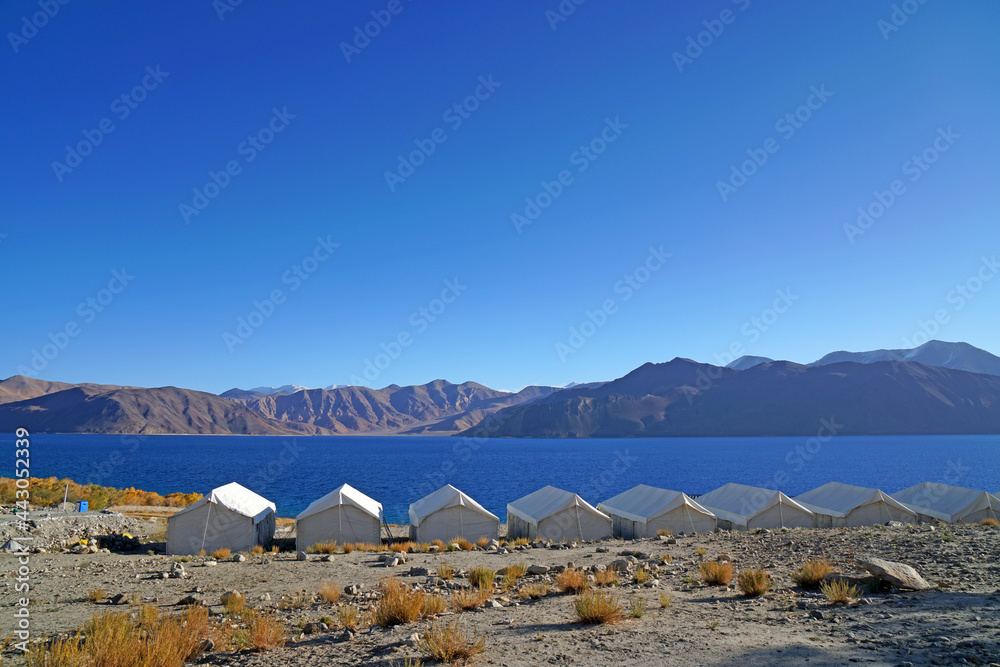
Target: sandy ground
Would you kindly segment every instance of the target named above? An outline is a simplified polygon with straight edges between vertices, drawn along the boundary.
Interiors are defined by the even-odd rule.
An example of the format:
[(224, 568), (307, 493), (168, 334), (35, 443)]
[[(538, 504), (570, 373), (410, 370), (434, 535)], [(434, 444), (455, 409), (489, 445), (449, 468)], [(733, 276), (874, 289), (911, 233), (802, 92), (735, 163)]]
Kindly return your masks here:
[[(289, 624), (289, 645), (262, 654), (216, 652), (199, 659), (206, 664), (297, 667), (308, 665), (402, 665), (407, 657), (427, 658), (409, 642), (412, 634), (424, 632), (431, 623), (457, 619), (462, 627), (487, 638), (487, 650), (476, 662), (499, 665), (818, 665), (903, 665), (1000, 664), (1000, 528), (967, 526), (866, 528), (708, 534), (638, 542), (613, 540), (570, 548), (530, 548), (506, 554), (480, 551), (408, 555), (406, 564), (387, 569), (374, 554), (357, 552), (297, 561), (294, 553), (269, 554), (207, 567), (202, 557), (184, 564), (188, 579), (162, 579), (174, 562), (166, 556), (108, 554), (31, 554), (32, 632), (35, 637), (75, 630), (98, 611), (131, 608), (88, 602), (88, 590), (102, 588), (110, 596), (118, 593), (172, 610), (181, 598), (193, 594), (221, 613), (220, 595), (229, 589), (244, 592), (251, 606), (275, 611)], [(516, 589), (492, 596), (498, 606), (390, 628), (364, 628), (350, 640), (335, 626), (319, 634), (303, 635), (297, 627), (325, 616), (336, 618), (337, 606), (349, 603), (371, 608), (379, 582), (392, 574), (408, 584), (449, 595), (449, 584), (435, 576), (438, 566), (446, 562), (463, 571), (481, 565), (496, 569), (518, 562), (549, 566), (604, 566), (623, 558), (622, 551), (640, 552), (638, 560), (672, 558), (655, 572), (655, 585), (636, 585), (629, 576), (615, 590), (626, 607), (637, 597), (646, 600), (645, 615), (610, 626), (584, 626), (574, 621), (573, 596), (552, 590), (539, 601), (519, 602)], [(788, 576), (808, 557), (828, 556), (844, 574), (855, 574), (854, 559), (874, 556), (910, 564), (937, 588), (919, 593), (894, 590), (866, 595), (854, 606), (833, 606), (821, 595), (796, 588)], [(734, 587), (706, 586), (698, 581), (701, 561), (730, 558), (736, 570), (763, 566), (773, 575), (774, 587), (764, 598), (744, 599)], [(278, 609), (280, 597), (305, 590), (308, 598), (326, 581), (362, 585), (362, 594), (331, 605), (314, 601), (297, 609)], [(0, 634), (12, 631), (16, 556), (0, 553)], [(555, 579), (548, 574), (525, 577), (521, 585)], [(660, 608), (660, 592), (670, 593), (670, 607)]]

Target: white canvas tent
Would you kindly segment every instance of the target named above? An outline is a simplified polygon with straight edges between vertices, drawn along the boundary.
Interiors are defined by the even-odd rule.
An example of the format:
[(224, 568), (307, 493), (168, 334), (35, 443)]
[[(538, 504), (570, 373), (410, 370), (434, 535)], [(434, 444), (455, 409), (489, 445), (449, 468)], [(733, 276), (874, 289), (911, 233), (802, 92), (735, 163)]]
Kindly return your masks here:
[(466, 494), (449, 484), (421, 499), (409, 506), (410, 539), (420, 542), (439, 540), (446, 542), (454, 538), (461, 537), (474, 542), (481, 537), (497, 538), (499, 533), (499, 519)]
[(795, 497), (796, 501), (813, 511), (816, 516), (816, 527), (839, 527), (868, 526), (894, 521), (906, 523), (917, 523), (917, 517), (915, 512), (890, 496), (878, 489), (849, 485), (836, 482), (830, 482), (817, 488)]
[(228, 548), (233, 551), (247, 550), (256, 545), (267, 546), (274, 536), (276, 505), (235, 482), (214, 489), (195, 503), (169, 517), (167, 521), (167, 553), (173, 555), (191, 555), (204, 551), (209, 553), (221, 548)]
[(550, 486), (546, 486), (507, 505), (508, 538), (546, 539), (551, 541), (572, 540), (598, 540), (612, 536), (612, 525), (611, 518), (585, 501), (579, 495)]
[(978, 523), (987, 519), (1000, 520), (1000, 498), (984, 491), (970, 489), (943, 484), (924, 482), (892, 494), (893, 498), (916, 512), (921, 520), (927, 522), (938, 520), (950, 523), (962, 522), (967, 523)]
[(697, 503), (715, 514), (720, 528), (747, 530), (760, 528), (767, 529), (802, 527), (812, 527), (814, 523), (813, 512), (780, 491), (755, 487), (733, 483), (729, 483), (697, 498)]
[(378, 544), (381, 540), (381, 526), (383, 519), (383, 509), (380, 503), (345, 483), (326, 495), (314, 501), (296, 517), (296, 550), (305, 551), (314, 544), (336, 542), (341, 544), (352, 543)]
[(716, 516), (682, 492), (667, 490), (645, 485), (639, 485), (599, 504), (598, 509), (611, 516), (613, 536), (628, 539), (656, 536), (659, 530), (667, 530), (673, 533), (703, 533), (713, 531), (716, 527)]

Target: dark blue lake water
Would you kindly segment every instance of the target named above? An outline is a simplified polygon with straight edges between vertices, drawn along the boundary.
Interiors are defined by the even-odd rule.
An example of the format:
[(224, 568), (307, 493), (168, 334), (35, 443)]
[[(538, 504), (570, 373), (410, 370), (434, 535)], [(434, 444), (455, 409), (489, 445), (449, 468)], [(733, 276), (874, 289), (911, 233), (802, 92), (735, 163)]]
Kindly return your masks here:
[[(573, 491), (595, 504), (640, 483), (701, 495), (729, 481), (781, 490), (793, 496), (830, 481), (877, 487), (890, 493), (926, 480), (997, 492), (1000, 488), (1000, 436), (840, 436), (823, 442), (805, 437), (551, 440), (525, 439), (470, 440), (455, 438), (190, 436), (31, 435), (31, 476), (70, 478), (78, 482), (159, 492), (201, 492), (234, 480), (276, 503), (279, 516), (294, 516), (314, 500), (346, 481), (383, 504), (388, 522), (405, 523), (409, 504), (446, 483), (455, 484), (505, 521), (507, 503), (547, 484)], [(0, 438), (8, 457), (0, 474), (13, 477), (14, 435), (4, 433)]]

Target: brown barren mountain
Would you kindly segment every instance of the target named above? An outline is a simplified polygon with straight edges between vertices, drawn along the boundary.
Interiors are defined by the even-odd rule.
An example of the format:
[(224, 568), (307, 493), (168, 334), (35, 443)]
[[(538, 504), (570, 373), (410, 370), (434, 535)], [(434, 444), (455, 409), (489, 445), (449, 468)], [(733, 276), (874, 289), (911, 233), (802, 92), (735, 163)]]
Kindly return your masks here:
[[(10, 432), (21, 426), (32, 432), (66, 433), (175, 434), (249, 434), (272, 435), (330, 433), (324, 429), (305, 424), (285, 423), (267, 419), (239, 404), (208, 393), (169, 387), (148, 389), (127, 387), (98, 388), (84, 385), (69, 385), (67, 389), (58, 390), (28, 399), (0, 405), (0, 430)], [(1, 388), (16, 377), (0, 383)]]

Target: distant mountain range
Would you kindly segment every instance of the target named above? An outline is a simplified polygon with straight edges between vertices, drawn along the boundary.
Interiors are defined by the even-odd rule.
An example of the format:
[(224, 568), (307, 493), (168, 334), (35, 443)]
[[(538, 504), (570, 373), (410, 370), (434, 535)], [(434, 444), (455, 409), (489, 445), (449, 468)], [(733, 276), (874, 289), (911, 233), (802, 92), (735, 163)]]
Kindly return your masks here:
[[(886, 361), (890, 362), (909, 361), (951, 369), (1000, 376), (1000, 358), (990, 353), (963, 342), (954, 343), (932, 340), (920, 346), (910, 349), (885, 349), (863, 352), (854, 352), (840, 351), (830, 353), (807, 365), (811, 367), (847, 362), (866, 364)], [(742, 356), (725, 367), (737, 370), (745, 370), (759, 364), (776, 361), (770, 358), (757, 356)]]
[(648, 363), (625, 376), (594, 389), (561, 391), (531, 404), (504, 409), (493, 416), (490, 437), (578, 437), (703, 436), (792, 436), (886, 434), (955, 434), (1000, 433), (1000, 377), (955, 370), (913, 362), (840, 363), (811, 367), (784, 361), (766, 362), (741, 371), (678, 359), (662, 364)]
[(832, 353), (809, 365), (744, 356), (723, 368), (679, 358), (665, 364), (648, 363), (616, 380), (563, 387), (531, 386), (517, 392), (498, 391), (470, 381), (458, 385), (440, 379), (423, 385), (373, 388), (331, 385), (325, 389), (310, 389), (295, 385), (229, 390), (220, 395), (172, 387), (150, 388), (53, 382), (18, 376), (0, 382), (0, 429), (10, 432), (21, 425), (33, 432), (65, 433), (327, 435), (340, 434), (421, 435), (467, 435), (501, 437), (575, 437), (815, 435), (823, 429), (840, 434), (927, 434), (1000, 433), (1000, 358), (965, 343), (929, 342), (915, 349)]

